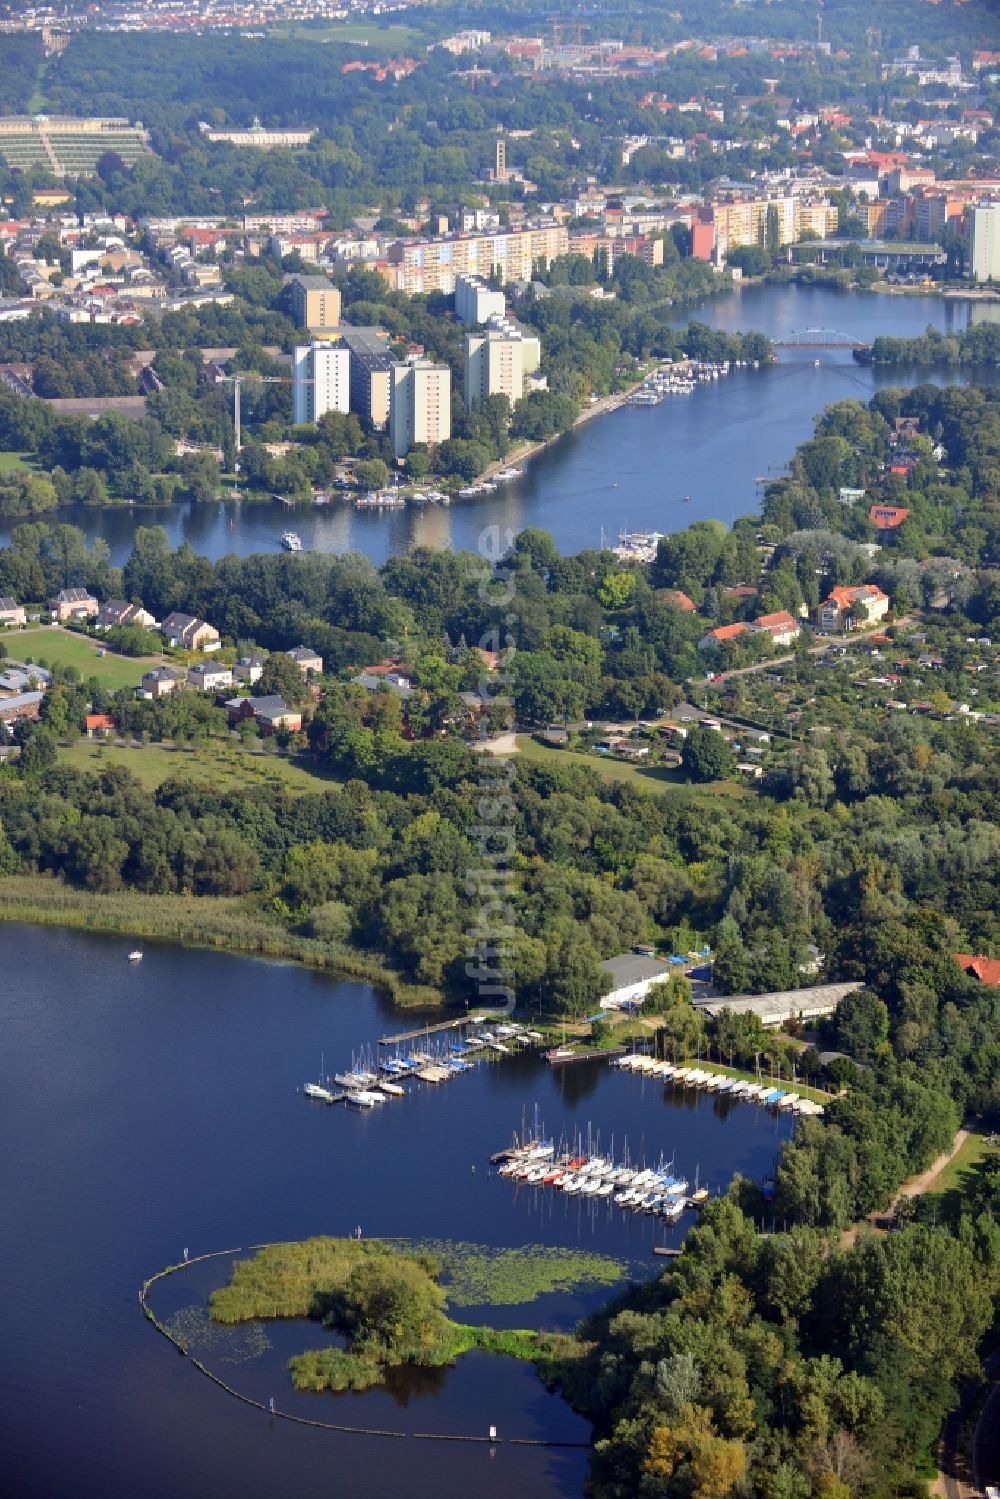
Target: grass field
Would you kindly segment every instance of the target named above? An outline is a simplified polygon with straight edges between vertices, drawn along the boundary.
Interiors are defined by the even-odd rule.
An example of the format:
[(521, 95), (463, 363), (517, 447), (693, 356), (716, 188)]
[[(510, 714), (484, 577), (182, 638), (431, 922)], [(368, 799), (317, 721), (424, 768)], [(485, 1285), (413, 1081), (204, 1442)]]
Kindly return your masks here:
[(995, 1146), (990, 1146), (985, 1135), (978, 1133), (970, 1133), (958, 1151), (934, 1180), (931, 1189), (936, 1194), (962, 1190), (970, 1173), (990, 1153), (996, 1155), (1000, 1154)]
[(593, 771), (608, 781), (621, 781), (650, 792), (661, 792), (671, 788), (697, 799), (708, 796), (713, 798), (745, 799), (751, 794), (750, 787), (738, 782), (720, 781), (696, 785), (686, 782), (678, 770), (656, 766), (644, 767), (599, 756), (543, 744), (528, 735), (517, 735), (518, 754), (528, 760), (540, 763), (581, 766)]
[(80, 771), (92, 771), (102, 767), (123, 765), (130, 770), (147, 790), (155, 790), (163, 781), (172, 778), (209, 786), (218, 791), (225, 792), (283, 787), (293, 794), (322, 791), (339, 783), (298, 761), (275, 755), (251, 754), (236, 746), (211, 745), (192, 749), (169, 747), (157, 744), (134, 747), (94, 740), (83, 739), (59, 751), (60, 762)]
[(34, 472), (36, 467), (32, 454), (4, 451), (0, 451), (0, 475), (7, 473)]
[(273, 37), (299, 41), (310, 41), (355, 46), (371, 46), (388, 51), (406, 51), (427, 41), (413, 28), (402, 25), (380, 25), (375, 22), (353, 22), (321, 26), (293, 25), (272, 27), (269, 33)]
[(137, 686), (144, 671), (151, 665), (159, 664), (159, 657), (121, 657), (109, 653), (102, 658), (98, 654), (100, 647), (94, 640), (57, 628), (46, 627), (11, 633), (4, 638), (10, 658), (23, 661), (30, 657), (36, 662), (48, 666), (71, 666), (77, 669), (85, 681), (94, 678), (104, 687), (114, 690), (124, 687)]

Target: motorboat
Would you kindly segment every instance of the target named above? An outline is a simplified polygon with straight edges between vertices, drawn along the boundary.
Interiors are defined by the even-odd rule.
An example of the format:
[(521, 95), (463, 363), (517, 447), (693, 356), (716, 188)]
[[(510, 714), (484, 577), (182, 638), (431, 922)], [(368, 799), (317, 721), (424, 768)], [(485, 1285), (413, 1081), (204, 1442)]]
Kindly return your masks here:
[(128, 955), (128, 961), (131, 963), (136, 963), (141, 962), (143, 958), (143, 951), (137, 949), (132, 951)]
[(292, 531), (286, 531), (282, 534), (281, 543), (284, 549), (290, 552), (295, 553), (301, 552), (303, 548), (301, 539), (298, 534)]

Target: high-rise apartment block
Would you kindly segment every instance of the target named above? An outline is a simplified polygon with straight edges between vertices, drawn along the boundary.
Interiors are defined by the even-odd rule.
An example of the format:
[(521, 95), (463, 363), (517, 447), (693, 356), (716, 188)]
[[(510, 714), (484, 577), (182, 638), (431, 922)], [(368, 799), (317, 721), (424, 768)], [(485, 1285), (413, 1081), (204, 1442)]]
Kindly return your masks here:
[(379, 429), (385, 428), (389, 422), (392, 376), (392, 371), (396, 362), (388, 349), (388, 336), (383, 329), (345, 326), (339, 332), (350, 356), (350, 409)]
[(324, 275), (295, 275), (290, 282), (291, 289), (293, 316), (299, 326), (314, 333), (336, 327), (340, 323), (341, 309), (341, 292)]
[(494, 317), (483, 332), (467, 335), (466, 342), (464, 393), (466, 406), (469, 410), (482, 403), (489, 395), (501, 394), (506, 396), (512, 406), (524, 395), (527, 378), (537, 369), (540, 362), (540, 343), (537, 336), (510, 320)]
[(496, 290), (479, 277), (459, 275), (455, 279), (455, 314), (458, 321), (465, 324), (484, 324), (493, 316), (503, 317), (506, 309), (504, 292)]
[(415, 360), (410, 363), (393, 365), (389, 424), (391, 444), (395, 458), (402, 458), (416, 444), (434, 445), (449, 439), (451, 432), (451, 372), (448, 366), (435, 364), (427, 360)]
[(970, 213), (970, 268), (972, 279), (977, 282), (1000, 281), (1000, 202), (975, 206)]
[(401, 240), (389, 247), (387, 259), (393, 269), (396, 288), (410, 295), (438, 290), (448, 294), (454, 293), (458, 275), (495, 277), (502, 282), (530, 279), (541, 262), (546, 264), (568, 252), (568, 234), (564, 225), (544, 222), (518, 229), (498, 229), (484, 233), (454, 234), (431, 240)]
[(306, 346), (296, 346), (293, 355), (293, 419), (296, 424), (314, 423), (329, 410), (347, 413), (350, 409), (350, 354), (347, 347), (315, 342)]

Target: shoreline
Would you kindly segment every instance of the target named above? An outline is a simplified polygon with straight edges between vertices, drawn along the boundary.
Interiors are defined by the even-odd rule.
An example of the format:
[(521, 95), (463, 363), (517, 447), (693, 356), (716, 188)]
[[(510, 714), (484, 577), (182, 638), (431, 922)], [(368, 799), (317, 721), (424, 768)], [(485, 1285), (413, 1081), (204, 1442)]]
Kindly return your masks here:
[(446, 1011), (450, 1008), (440, 992), (409, 983), (375, 956), (356, 950), (335, 950), (313, 938), (299, 936), (269, 922), (265, 913), (250, 909), (243, 897), (149, 895), (123, 891), (110, 896), (77, 889), (42, 875), (12, 875), (0, 879), (0, 923), (19, 923), (164, 942), (187, 948), (222, 951), (235, 955), (292, 962), (382, 990), (398, 1008)]
[(477, 482), (492, 479), (498, 471), (522, 463), (527, 463), (541, 452), (555, 444), (594, 417), (616, 411), (628, 397), (642, 386), (648, 376), (644, 375), (622, 391), (611, 394), (584, 408), (574, 420), (571, 427), (540, 441), (524, 443), (519, 447), (510, 449), (505, 457), (494, 461), (477, 478)]

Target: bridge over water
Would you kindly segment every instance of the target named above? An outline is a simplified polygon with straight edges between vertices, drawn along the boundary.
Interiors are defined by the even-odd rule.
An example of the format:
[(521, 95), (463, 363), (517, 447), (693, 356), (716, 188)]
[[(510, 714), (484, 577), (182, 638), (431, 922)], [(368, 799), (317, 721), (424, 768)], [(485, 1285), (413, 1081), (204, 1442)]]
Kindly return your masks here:
[(866, 347), (865, 342), (847, 333), (838, 330), (826, 328), (809, 328), (790, 331), (772, 340), (775, 347), (799, 348), (859, 348)]

